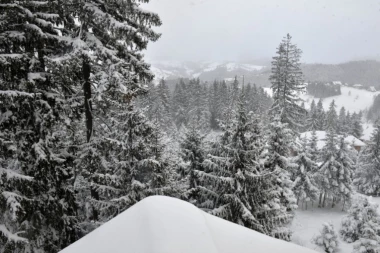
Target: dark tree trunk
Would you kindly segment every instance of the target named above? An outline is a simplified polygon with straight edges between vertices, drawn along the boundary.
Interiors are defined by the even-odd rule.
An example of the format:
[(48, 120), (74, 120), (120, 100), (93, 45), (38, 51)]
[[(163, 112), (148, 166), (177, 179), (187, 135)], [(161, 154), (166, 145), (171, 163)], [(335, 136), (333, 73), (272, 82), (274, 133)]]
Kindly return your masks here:
[(82, 68), (84, 80), (83, 90), (84, 92), (84, 102), (86, 121), (86, 132), (87, 142), (89, 142), (91, 138), (93, 131), (93, 118), (92, 113), (91, 88), (91, 84), (89, 79), (91, 71), (91, 67), (87, 59), (83, 59), (83, 68)]

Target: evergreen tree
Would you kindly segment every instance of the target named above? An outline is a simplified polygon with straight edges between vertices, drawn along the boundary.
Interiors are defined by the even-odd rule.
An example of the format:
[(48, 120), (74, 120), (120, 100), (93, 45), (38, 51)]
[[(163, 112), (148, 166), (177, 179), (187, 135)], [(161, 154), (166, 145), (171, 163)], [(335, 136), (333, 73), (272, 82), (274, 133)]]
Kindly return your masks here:
[(200, 181), (200, 188), (201, 194), (206, 195), (207, 202), (200, 206), (213, 214), (228, 220), (244, 226), (261, 232), (265, 231), (255, 215), (257, 211), (257, 207), (261, 202), (257, 200), (253, 194), (255, 191), (255, 185), (259, 171), (258, 164), (255, 163), (252, 156), (255, 153), (248, 139), (250, 124), (246, 112), (243, 95), (239, 99), (237, 114), (231, 123), (225, 126), (224, 134), (221, 138), (220, 143), (215, 146), (215, 150), (213, 154), (208, 156), (204, 163), (206, 172), (196, 171)]
[(0, 45), (0, 156), (0, 252), (56, 252), (78, 239), (77, 220), (75, 216), (77, 207), (71, 180), (73, 175), (73, 157), (65, 141), (68, 124), (78, 115), (77, 106), (72, 105), (75, 99), (68, 100), (76, 86), (76, 77), (72, 77), (72, 83), (59, 82), (52, 62), (58, 60), (60, 55), (69, 51), (69, 38), (64, 31), (61, 37), (59, 31), (55, 28), (56, 24), (62, 24), (67, 16), (57, 14), (62, 12), (62, 7), (58, 2), (40, 1), (4, 2), (0, 5), (2, 21), (0, 27), (1, 40)]
[(326, 198), (334, 196), (334, 188), (339, 186), (337, 178), (337, 171), (339, 170), (340, 164), (337, 159), (338, 148), (337, 150), (338, 142), (337, 137), (334, 130), (330, 129), (327, 133), (326, 138), (326, 143), (321, 153), (321, 158), (323, 163), (319, 170), (317, 174), (317, 180), (321, 193), (319, 201), (319, 206), (324, 207), (326, 203)]
[(317, 110), (316, 105), (314, 100), (313, 99), (310, 108), (310, 110), (308, 115), (307, 124), (308, 130), (311, 131), (319, 130), (319, 122)]
[(329, 106), (329, 109), (326, 114), (326, 119), (324, 129), (328, 129), (329, 131), (333, 130), (333, 131), (337, 132), (338, 125), (337, 124), (338, 115), (337, 115), (335, 102), (333, 99)]
[(263, 181), (261, 186), (263, 191), (267, 193), (265, 197), (265, 209), (263, 210), (265, 218), (262, 222), (264, 227), (269, 231), (272, 231), (269, 234), (277, 238), (286, 240), (290, 240), (291, 232), (286, 227), (292, 220), (294, 211), (297, 207), (296, 203), (296, 199), (291, 189), (292, 185), (292, 181), (290, 179), (289, 171), (296, 166), (287, 158), (290, 156), (291, 148), (292, 131), (287, 128), (287, 124), (282, 124), (278, 115), (269, 125), (266, 142), (267, 142), (266, 152), (263, 153), (264, 167), (268, 175)]
[(302, 72), (300, 68), (300, 64), (301, 50), (291, 42), (291, 36), (288, 34), (282, 41), (277, 49), (276, 55), (273, 59), (272, 64), (272, 72), (270, 78), (272, 84), (273, 96), (274, 102), (270, 111), (273, 118), (279, 115), (282, 123), (287, 123), (292, 130), (297, 130), (303, 127), (300, 120), (304, 114), (304, 110), (298, 103), (302, 100), (298, 97), (300, 92), (304, 92), (305, 88), (302, 78)]
[(344, 107), (341, 107), (338, 118), (337, 127), (337, 133), (340, 134), (346, 134), (348, 133), (348, 129), (346, 115), (346, 111)]
[(323, 106), (323, 102), (320, 98), (317, 104), (316, 111), (318, 122), (318, 128), (317, 130), (321, 131), (325, 129), (325, 119), (326, 117), (325, 112)]
[(323, 250), (327, 253), (333, 253), (338, 251), (338, 246), (339, 246), (338, 242), (338, 238), (334, 229), (334, 226), (330, 223), (324, 223), (321, 232), (319, 233), (322, 233), (314, 238), (313, 239), (314, 243), (319, 246), (323, 248)]
[[(368, 198), (363, 196), (357, 196), (354, 200), (348, 212), (347, 216), (343, 217), (342, 224), (340, 231), (341, 236), (342, 235), (343, 240), (350, 243), (355, 242), (361, 238), (366, 236), (366, 232), (367, 228), (366, 227), (367, 225), (371, 226), (376, 223), (379, 227), (379, 215), (377, 211), (378, 205), (373, 204), (369, 202)], [(374, 224), (368, 224), (372, 222)]]
[(311, 159), (310, 149), (308, 147), (306, 137), (302, 141), (302, 147), (297, 156), (292, 159), (296, 165), (295, 176), (294, 174), (295, 180), (293, 186), (293, 191), (297, 199), (297, 206), (301, 200), (301, 202), (306, 202), (306, 209), (307, 207), (307, 201), (316, 201), (318, 198), (318, 189), (313, 177), (313, 172), (317, 171), (317, 166), (316, 162)]
[(373, 133), (370, 140), (367, 144), (362, 153), (359, 157), (359, 167), (356, 171), (355, 176), (354, 183), (357, 187), (359, 191), (365, 194), (378, 196), (380, 193), (380, 122), (377, 122)]
[(203, 141), (204, 137), (200, 134), (199, 130), (195, 124), (193, 124), (188, 131), (185, 132), (184, 138), (181, 144), (181, 153), (182, 159), (186, 162), (186, 166), (184, 169), (184, 173), (188, 180), (188, 188), (191, 192), (191, 190), (196, 190), (198, 184), (196, 174), (195, 176), (196, 171), (204, 171), (203, 164), (205, 157), (205, 152), (203, 148)]
[[(320, 153), (318, 147), (318, 137), (316, 131), (312, 131), (311, 134), (311, 138), (309, 143), (308, 143), (310, 155), (310, 159), (315, 162), (318, 162), (319, 160)], [(314, 174), (317, 171), (313, 171)]]
[(173, 93), (172, 100), (172, 105), (174, 121), (178, 129), (183, 125), (186, 125), (188, 120), (187, 114), (189, 110), (189, 95), (187, 91), (187, 86), (184, 81), (183, 79), (180, 79), (179, 83), (176, 84), (175, 89)]
[(360, 139), (363, 134), (363, 129), (361, 121), (362, 117), (362, 113), (354, 113), (351, 118), (351, 126), (352, 126), (350, 134), (354, 136), (359, 139)]

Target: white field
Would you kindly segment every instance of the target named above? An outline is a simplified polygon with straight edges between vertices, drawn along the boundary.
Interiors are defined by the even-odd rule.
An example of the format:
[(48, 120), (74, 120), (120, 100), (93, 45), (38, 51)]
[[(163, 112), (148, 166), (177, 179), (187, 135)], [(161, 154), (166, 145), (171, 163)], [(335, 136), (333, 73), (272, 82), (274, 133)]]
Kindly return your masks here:
[[(341, 89), (342, 95), (334, 96), (323, 99), (323, 105), (325, 110), (328, 110), (330, 103), (334, 100), (337, 107), (338, 113), (341, 107), (345, 107), (345, 109), (351, 113), (362, 111), (369, 109), (373, 103), (374, 99), (376, 95), (380, 94), (380, 92), (372, 92), (365, 90), (357, 89), (355, 88), (342, 86)], [(306, 94), (302, 94), (301, 97), (305, 102), (305, 106), (309, 107), (313, 99), (317, 103), (319, 99), (312, 96)]]

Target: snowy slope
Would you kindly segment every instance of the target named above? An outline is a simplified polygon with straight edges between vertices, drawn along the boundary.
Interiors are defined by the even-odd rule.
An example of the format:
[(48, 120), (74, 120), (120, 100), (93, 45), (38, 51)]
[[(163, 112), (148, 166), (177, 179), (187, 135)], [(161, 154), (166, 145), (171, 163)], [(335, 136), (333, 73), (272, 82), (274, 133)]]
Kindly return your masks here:
[(234, 78), (236, 76), (240, 77), (245, 74), (248, 79), (252, 75), (257, 75), (261, 70), (265, 69), (265, 66), (247, 63), (229, 62), (189, 62), (167, 61), (151, 61), (151, 70), (154, 75), (155, 73), (155, 79), (156, 81), (162, 78), (168, 79), (187, 78), (200, 78), (205, 81), (215, 80), (230, 79)]
[[(333, 96), (323, 99), (323, 106), (325, 110), (328, 110), (330, 103), (334, 100), (337, 107), (337, 111), (339, 111), (341, 107), (345, 107), (345, 109), (351, 113), (362, 111), (369, 109), (373, 103), (374, 99), (376, 95), (380, 94), (380, 92), (373, 92), (356, 88), (343, 86), (341, 89), (342, 94), (337, 96)], [(301, 94), (300, 97), (304, 100), (306, 108), (309, 108), (312, 101), (314, 99), (316, 103), (320, 100), (319, 99), (307, 94)], [(271, 96), (273, 95), (272, 89), (267, 87), (263, 89)]]
[(135, 205), (112, 220), (65, 249), (60, 253), (83, 253), (87, 252), (96, 253), (212, 253), (275, 253), (279, 252), (286, 253), (310, 253), (314, 251), (283, 241), (278, 240), (210, 215), (188, 203), (174, 198), (157, 196), (147, 198)]
[[(380, 92), (373, 92), (365, 90), (358, 89), (351, 87), (347, 87), (343, 86), (341, 89), (342, 95), (334, 96), (323, 99), (323, 105), (326, 111), (328, 109), (330, 104), (334, 99), (337, 106), (338, 113), (340, 109), (343, 105), (346, 109), (346, 110), (352, 113), (367, 110), (373, 104), (374, 98), (376, 95), (380, 94)], [(302, 94), (301, 97), (305, 102), (308, 107), (314, 98), (316, 102), (320, 99), (316, 99), (312, 96), (306, 94)]]

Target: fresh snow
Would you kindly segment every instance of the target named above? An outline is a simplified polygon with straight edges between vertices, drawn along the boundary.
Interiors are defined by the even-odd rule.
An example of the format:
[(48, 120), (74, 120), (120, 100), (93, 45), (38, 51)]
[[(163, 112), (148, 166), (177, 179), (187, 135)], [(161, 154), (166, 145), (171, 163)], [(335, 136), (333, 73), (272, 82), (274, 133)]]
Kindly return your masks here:
[(230, 253), (234, 252), (243, 253), (275, 253), (279, 252), (286, 253), (311, 253), (315, 251), (290, 243), (273, 238), (205, 213), (191, 204), (174, 198), (159, 196), (146, 198), (80, 240), (60, 252), (63, 253), (82, 253), (86, 252), (97, 253), (186, 253)]
[[(345, 107), (345, 109), (351, 113), (363, 111), (368, 109), (372, 106), (374, 99), (376, 95), (380, 94), (380, 92), (372, 92), (367, 90), (354, 88), (352, 87), (348, 87), (342, 86), (341, 89), (342, 94), (340, 95), (328, 97), (323, 99), (323, 106), (326, 111), (328, 110), (330, 103), (334, 100), (337, 107), (338, 113), (341, 107)], [(314, 99), (317, 103), (319, 99), (309, 95), (305, 94), (301, 94), (301, 98), (305, 101), (305, 105), (308, 109), (310, 105), (313, 99)]]
[[(333, 225), (338, 236), (338, 240), (339, 244), (338, 248), (340, 253), (350, 253), (354, 252), (353, 247), (354, 243), (348, 243), (343, 241), (340, 236), (339, 231), (341, 227), (341, 223), (343, 218), (347, 215), (347, 212), (341, 210), (342, 208), (341, 206), (337, 206), (334, 208), (329, 207), (323, 208), (317, 208), (314, 202), (314, 208), (312, 208), (309, 202), (309, 209), (305, 210), (300, 207), (296, 212), (295, 217), (292, 223), (292, 230), (294, 231), (292, 237), (292, 242), (304, 247), (310, 248), (319, 252), (325, 252), (312, 242), (313, 237), (319, 234), (323, 224), (330, 221)], [(380, 197), (370, 197), (370, 201), (375, 203), (380, 204)]]

